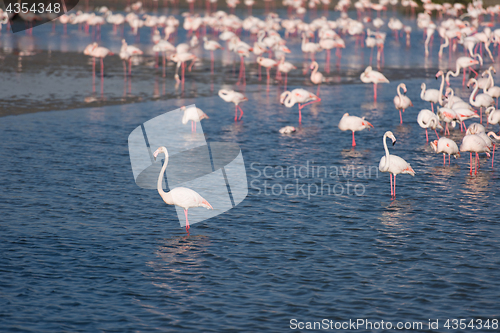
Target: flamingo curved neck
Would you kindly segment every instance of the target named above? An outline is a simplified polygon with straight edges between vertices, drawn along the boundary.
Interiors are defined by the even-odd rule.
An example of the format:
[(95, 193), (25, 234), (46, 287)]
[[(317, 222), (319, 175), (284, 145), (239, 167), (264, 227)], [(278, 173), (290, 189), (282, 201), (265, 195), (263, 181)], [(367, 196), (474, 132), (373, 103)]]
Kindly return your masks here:
[(398, 85), (397, 89), (397, 93), (399, 97), (400, 101), (402, 101), (402, 95), (400, 89), (401, 91), (401, 85), (402, 84)]
[(383, 171), (387, 171), (389, 168), (389, 159), (390, 155), (388, 149), (386, 141), (387, 136), (388, 135), (384, 134), (383, 141), (384, 149), (386, 154), (385, 157), (386, 157), (385, 162), (383, 169)]
[(474, 89), (469, 98), (469, 100), (470, 104), (477, 107), (478, 106), (475, 102), (473, 98), (476, 94), (478, 90), (478, 85), (476, 81), (474, 84)]
[(313, 76), (317, 73), (319, 65), (317, 63), (313, 65), (313, 70), (311, 74), (311, 76)]
[(166, 168), (168, 164), (169, 158), (167, 154), (165, 156), (165, 161), (158, 177), (157, 185), (157, 189), (161, 197), (165, 199), (166, 194), (167, 194), (163, 189), (162, 187), (163, 177), (165, 173)]
[(424, 82), (422, 85), (421, 96), (420, 94), (421, 99), (424, 99), (425, 94), (426, 90), (426, 86)]
[(438, 100), (440, 105), (442, 106), (444, 102), (443, 101), (443, 96), (444, 80), (445, 82), (444, 78), (444, 74), (441, 74), (441, 79), (442, 77), (439, 93), (439, 98)]

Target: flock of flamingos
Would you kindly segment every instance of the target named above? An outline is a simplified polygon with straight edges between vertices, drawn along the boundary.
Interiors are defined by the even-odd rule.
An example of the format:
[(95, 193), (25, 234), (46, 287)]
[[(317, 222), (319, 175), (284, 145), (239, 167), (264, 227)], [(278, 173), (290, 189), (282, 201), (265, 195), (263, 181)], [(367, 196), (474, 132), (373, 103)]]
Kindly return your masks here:
[[(135, 3), (127, 7), (128, 15), (114, 14), (104, 6), (96, 13), (79, 13), (61, 16), (59, 20), (63, 25), (74, 24), (84, 25), (87, 30), (91, 25), (97, 34), (101, 24), (113, 24), (115, 32), (127, 23), (135, 34), (143, 25), (152, 29), (151, 37), (158, 67), (161, 61), (164, 77), (166, 60), (176, 63), (174, 79), (184, 87), (186, 66), (190, 70), (199, 60), (191, 51), (198, 46), (201, 38), (205, 50), (211, 53), (211, 71), (214, 76), (214, 51), (227, 49), (241, 59), (237, 86), (242, 87), (246, 84), (245, 58), (255, 59), (259, 67), (259, 80), (261, 67), (266, 68), (268, 92), (272, 70), (276, 70), (276, 80), (282, 83), (285, 91), (280, 95), (280, 102), (289, 109), (298, 104), (299, 120), (301, 125), (303, 108), (312, 103), (320, 103), (320, 86), (325, 80), (315, 59), (316, 53), (326, 51), (325, 71), (330, 73), (330, 53), (334, 48), (339, 59), (345, 45), (344, 38), (356, 38), (356, 45), (371, 47), (370, 66), (374, 49), (376, 49), (376, 63), (379, 70), (384, 58), (384, 44), (388, 35), (380, 29), (387, 23), (379, 16), (391, 6), (400, 6), (416, 19), (418, 28), (423, 31), (425, 41), (423, 55), (429, 57), (429, 46), (437, 32), (441, 40), (438, 57), (442, 57), (445, 49), (451, 54), (459, 51), (464, 54), (456, 59), (456, 67), (449, 71), (437, 71), (436, 77), (440, 82), (439, 89), (430, 89), (422, 82), (420, 98), (430, 104), (430, 108), (419, 111), (417, 122), (425, 130), (427, 143), (429, 139), (428, 129), (433, 130), (437, 138), (429, 143), (436, 153), (443, 153), (443, 164), (450, 163), (450, 156), (459, 157), (461, 153), (470, 152), (470, 174), (477, 174), (480, 167), (479, 154), (491, 155), (493, 167), (496, 140), (500, 139), (493, 131), (486, 132), (486, 128), (500, 123), (500, 110), (496, 109), (500, 95), (500, 87), (495, 86), (492, 71), (496, 46), (500, 58), (500, 29), (493, 30), (497, 14), (500, 19), (500, 5), (484, 8), (481, 1), (473, 1), (466, 6), (459, 4), (435, 4), (428, 0), (423, 0), (423, 12), (413, 16), (418, 6), (413, 0), (381, 0), (377, 3), (361, 0), (353, 3), (349, 0), (340, 0), (334, 8), (342, 13), (337, 20), (327, 20), (324, 16), (305, 23), (303, 16), (307, 10), (315, 10), (323, 3), (325, 12), (331, 0), (284, 0), (290, 18), (280, 18), (276, 13), (268, 12), (264, 20), (251, 15), (252, 0), (244, 0), (250, 14), (242, 20), (232, 13), (239, 0), (226, 0), (231, 13), (214, 9), (218, 1), (206, 1), (206, 14), (201, 16), (193, 12), (193, 1), (188, 0), (192, 10), (183, 14), (183, 28), (189, 31), (188, 40), (175, 46), (169, 41), (179, 30), (180, 21), (172, 16), (158, 16), (143, 14), (141, 2)], [(305, 59), (310, 59), (310, 81), (318, 86), (315, 93), (301, 88), (287, 90), (287, 74), (297, 68), (285, 59), (290, 50), (286, 47), (287, 39), (294, 36), (302, 38), (301, 48)], [(167, 193), (162, 190), (162, 179), (168, 163), (168, 150), (161, 146), (154, 154), (155, 159), (159, 154), (165, 154), (165, 162), (158, 179), (158, 190), (165, 203), (183, 207), (186, 219), (186, 231), (189, 231), (188, 209), (195, 207), (214, 208), (196, 192), (186, 188), (176, 188)], [(391, 197), (396, 197), (396, 175), (401, 174), (415, 175), (415, 171), (404, 159), (389, 153), (386, 138), (396, 144), (396, 138), (390, 130), (383, 135), (384, 156), (380, 158), (379, 171), (390, 173)], [(352, 132), (352, 146), (356, 146), (355, 132), (374, 127), (366, 119), (345, 113), (338, 124), (339, 130)], [(248, 100), (243, 93), (233, 90), (221, 90), (217, 93), (224, 101), (235, 104), (235, 121), (240, 120), (244, 114), (240, 104)], [(368, 66), (360, 76), (361, 83), (373, 84), (373, 97), (376, 104), (378, 85), (390, 82), (382, 73)], [(123, 63), (125, 77), (131, 76), (132, 58), (143, 54), (142, 50), (123, 41), (119, 56)], [(103, 58), (114, 54), (96, 42), (87, 46), (84, 53), (94, 59), (93, 75), (95, 80), (95, 59), (99, 59), (101, 66), (101, 80), (103, 80)], [(393, 101), (403, 123), (402, 113), (414, 104), (405, 94), (408, 88), (402, 82), (398, 87)], [(404, 25), (398, 18), (390, 18), (387, 25), (396, 40), (406, 35), (406, 45), (410, 44), (411, 27)], [(192, 131), (196, 131), (196, 123), (208, 117), (202, 110), (193, 107), (184, 109), (183, 125), (191, 122)], [(458, 77), (462, 70), (463, 76), (461, 84), (472, 88), (469, 100), (461, 100), (450, 86), (452, 77)], [(457, 124), (465, 135), (459, 144), (446, 136)], [(293, 126), (285, 126), (278, 131), (285, 135), (292, 135), (297, 129)], [(346, 12), (352, 5), (357, 12), (357, 19), (350, 18)], [(273, 0), (265, 1), (267, 10), (273, 7)], [(254, 42), (247, 43), (241, 39), (246, 36)], [(218, 42), (208, 36), (218, 36)], [(466, 120), (473, 121), (467, 127)]]

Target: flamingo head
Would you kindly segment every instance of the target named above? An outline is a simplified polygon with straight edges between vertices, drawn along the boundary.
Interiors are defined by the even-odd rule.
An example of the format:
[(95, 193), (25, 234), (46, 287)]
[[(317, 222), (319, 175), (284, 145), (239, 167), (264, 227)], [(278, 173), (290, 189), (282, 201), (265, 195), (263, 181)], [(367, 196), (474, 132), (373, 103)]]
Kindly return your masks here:
[(290, 93), (290, 91), (287, 91), (283, 92), (280, 96), (280, 103), (283, 104), (284, 104), (284, 102), (287, 97)]
[(430, 143), (430, 144), (432, 148), (433, 148), (436, 153), (437, 151), (438, 140), (435, 140)]
[(404, 94), (406, 94), (407, 90), (406, 86), (403, 82), (401, 85), (401, 87), (403, 90)]
[(478, 81), (473, 78), (472, 78), (468, 81), (467, 86), (469, 89), (470, 87), (470, 85), (473, 84), (473, 85), (477, 83), (477, 82)]
[(451, 87), (448, 87), (446, 88), (445, 97), (448, 97), (453, 91)]
[(427, 84), (423, 83), (421, 85), (421, 90), (425, 90), (426, 89), (426, 85)]
[(167, 148), (166, 148), (162, 146), (163, 147), (159, 147), (153, 154), (155, 162), (157, 157), (160, 153), (164, 153), (166, 157), (168, 157), (168, 153)]
[(442, 75), (444, 75), (443, 70), (442, 72), (441, 70), (437, 72), (435, 78), (436, 76), (436, 80)]
[(395, 146), (396, 141), (396, 137), (394, 135), (391, 131), (387, 131), (385, 134), (385, 136), (391, 138), (393, 146), (394, 144)]

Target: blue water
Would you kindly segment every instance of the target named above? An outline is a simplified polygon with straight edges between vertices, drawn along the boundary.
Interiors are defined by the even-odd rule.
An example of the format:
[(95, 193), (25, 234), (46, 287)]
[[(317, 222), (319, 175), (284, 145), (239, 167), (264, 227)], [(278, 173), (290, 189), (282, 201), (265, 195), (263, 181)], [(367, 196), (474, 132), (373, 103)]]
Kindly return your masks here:
[[(270, 92), (253, 78), (244, 91), (250, 101), (241, 104), (245, 112), (242, 122), (233, 122), (234, 109), (215, 94), (221, 86), (216, 83), (214, 93), (208, 93), (209, 71), (198, 84), (208, 92), (196, 98), (175, 98), (162, 101), (2, 117), (0, 121), (0, 295), (0, 330), (7, 332), (97, 332), (182, 332), (289, 332), (291, 319), (316, 322), (325, 318), (340, 322), (362, 318), (377, 321), (420, 321), (426, 325), (429, 319), (439, 319), (441, 332), (446, 318), (499, 319), (500, 283), (498, 279), (500, 245), (499, 204), (494, 194), (500, 186), (498, 161), (492, 169), (491, 160), (481, 156), (481, 168), (476, 176), (470, 176), (467, 154), (443, 168), (441, 155), (435, 154), (425, 140), (425, 134), (415, 121), (419, 110), (430, 106), (419, 98), (421, 82), (436, 88), (439, 83), (433, 78), (438, 66), (414, 70), (393, 63), (381, 69), (392, 82), (379, 87), (379, 103), (372, 102), (372, 86), (360, 83), (357, 78), (368, 61), (351, 70), (349, 84), (324, 84), (321, 89), (322, 102), (304, 108), (302, 127), (298, 127), (297, 107), (288, 109), (278, 103), (278, 86), (272, 85)], [(247, 171), (249, 195), (238, 207), (191, 228), (189, 235), (181, 228), (174, 208), (166, 205), (155, 190), (140, 189), (134, 182), (126, 142), (131, 130), (155, 116), (193, 102), (211, 117), (201, 122), (207, 142), (237, 142), (241, 147)], [(396, 200), (391, 199), (388, 174), (377, 173), (379, 160), (383, 156), (382, 135), (390, 129), (398, 140), (389, 150), (410, 162), (417, 176), (398, 175)], [(344, 112), (365, 117), (375, 128), (356, 134), (357, 148), (351, 148), (351, 134), (339, 131), (337, 125)], [(404, 113), (402, 126), (392, 101), (398, 83), (405, 82), (414, 106)], [(310, 193), (325, 184), (335, 187), (338, 194)], [(305, 177), (279, 174), (279, 169), (310, 171)], [(276, 194), (279, 190), (298, 182), (306, 190)], [(287, 125), (297, 126), (298, 133), (282, 136), (277, 129)], [(291, 87), (315, 88), (298, 74)], [(460, 78), (451, 83), (464, 98), (470, 91), (460, 88)], [(336, 174), (318, 174), (312, 166), (340, 171)], [(450, 137), (459, 143), (462, 136), (457, 126)], [(347, 194), (348, 182), (360, 192)], [(357, 173), (364, 168), (373, 174)]]

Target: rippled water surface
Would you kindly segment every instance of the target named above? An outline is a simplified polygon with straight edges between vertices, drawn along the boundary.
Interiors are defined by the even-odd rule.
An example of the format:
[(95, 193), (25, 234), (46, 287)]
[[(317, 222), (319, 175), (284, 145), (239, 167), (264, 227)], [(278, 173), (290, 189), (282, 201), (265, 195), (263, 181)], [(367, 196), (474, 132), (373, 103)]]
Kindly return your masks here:
[[(333, 80), (321, 87), (322, 102), (304, 108), (302, 126), (292, 135), (279, 135), (278, 129), (287, 125), (298, 126), (297, 108), (287, 109), (276, 98), (283, 88), (273, 84), (268, 94), (264, 83), (258, 83), (254, 72), (244, 92), (250, 100), (241, 105), (245, 112), (242, 122), (233, 122), (234, 109), (215, 94), (224, 84), (231, 86), (236, 80), (229, 65), (227, 80), (218, 75), (211, 89), (209, 64), (199, 71), (200, 81), (187, 77), (186, 92), (195, 84), (205, 94), (166, 97), (162, 100), (132, 104), (46, 112), (0, 118), (0, 293), (0, 329), (7, 332), (21, 331), (44, 332), (73, 331), (140, 332), (154, 331), (219, 332), (281, 332), (289, 330), (291, 318), (303, 321), (365, 319), (391, 321), (424, 321), (451, 318), (499, 318), (500, 283), (498, 277), (500, 241), (498, 189), (500, 185), (498, 161), (492, 170), (491, 160), (481, 155), (481, 168), (476, 177), (469, 175), (468, 155), (451, 161), (451, 166), (442, 167), (442, 156), (433, 153), (415, 119), (419, 110), (430, 106), (419, 98), (422, 81), (436, 89), (435, 71), (449, 64), (423, 58), (421, 31), (414, 29), (415, 51), (404, 51), (417, 59), (393, 56), (399, 63), (389, 62), (391, 50), (400, 47), (388, 36), (385, 67), (380, 68), (392, 82), (379, 87), (378, 104), (373, 103), (371, 86), (360, 83), (358, 77), (370, 57), (368, 50), (351, 68), (347, 63), (326, 76)], [(211, 117), (201, 123), (208, 142), (237, 142), (241, 147), (247, 171), (249, 195), (237, 208), (192, 227), (189, 235), (180, 227), (174, 207), (165, 205), (156, 190), (143, 190), (134, 183), (126, 141), (131, 131), (151, 118), (193, 102)], [(389, 150), (410, 162), (417, 176), (401, 175), (397, 177), (397, 199), (391, 200), (388, 174), (377, 173), (379, 160), (384, 153), (381, 136), (390, 129), (398, 140)], [(374, 129), (356, 134), (357, 148), (351, 148), (351, 135), (336, 128), (344, 112), (365, 117), (374, 125)], [(404, 113), (402, 126), (392, 103), (397, 84), (405, 81), (414, 106)], [(316, 90), (299, 72), (292, 76), (290, 86)], [(469, 91), (457, 79), (451, 82), (457, 93), (467, 99)], [(279, 170), (293, 167), (309, 174), (296, 176), (279, 174)], [(329, 184), (339, 194), (310, 193)], [(356, 59), (352, 40), (343, 58)], [(298, 183), (304, 190), (290, 190), (288, 195), (278, 190)], [(462, 136), (457, 126), (450, 136), (459, 144)], [(314, 173), (327, 168), (328, 175)], [(295, 56), (300, 67), (301, 54)]]

